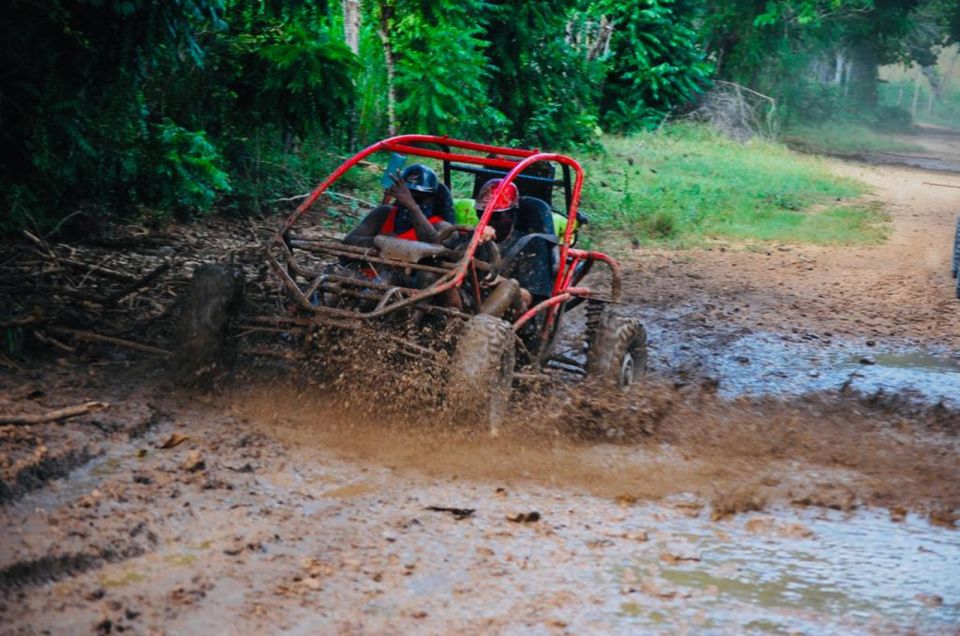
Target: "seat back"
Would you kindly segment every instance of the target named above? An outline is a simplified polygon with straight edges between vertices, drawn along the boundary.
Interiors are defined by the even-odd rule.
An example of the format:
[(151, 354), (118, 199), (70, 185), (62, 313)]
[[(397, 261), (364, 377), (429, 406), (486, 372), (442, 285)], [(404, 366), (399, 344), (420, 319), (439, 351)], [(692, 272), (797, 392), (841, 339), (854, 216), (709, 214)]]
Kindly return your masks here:
[(517, 216), (514, 226), (517, 231), (524, 234), (536, 233), (555, 234), (552, 212), (550, 205), (541, 199), (531, 196), (523, 196), (520, 200)]
[[(555, 174), (555, 166), (548, 162), (538, 162), (530, 166), (517, 176), (514, 182), (521, 196), (535, 197), (546, 202), (547, 206), (552, 206), (552, 202)], [(476, 200), (483, 185), (489, 180), (506, 177), (507, 171), (490, 168), (479, 168), (474, 170), (475, 177), (472, 197)]]

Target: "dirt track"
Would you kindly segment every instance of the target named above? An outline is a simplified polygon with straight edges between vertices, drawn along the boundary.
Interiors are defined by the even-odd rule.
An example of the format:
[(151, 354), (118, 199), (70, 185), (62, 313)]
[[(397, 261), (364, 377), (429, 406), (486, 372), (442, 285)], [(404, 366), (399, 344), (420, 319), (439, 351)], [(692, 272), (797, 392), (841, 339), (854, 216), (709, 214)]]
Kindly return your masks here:
[[(875, 191), (865, 199), (882, 203), (890, 215), (890, 240), (878, 247), (840, 248), (810, 246), (774, 245), (752, 251), (729, 246), (685, 252), (655, 252), (638, 254), (629, 280), (631, 292), (640, 304), (650, 303), (666, 309), (688, 304), (708, 320), (733, 323), (755, 329), (792, 333), (805, 332), (824, 338), (877, 339), (957, 350), (960, 345), (960, 330), (957, 326), (957, 304), (948, 265), (956, 220), (960, 212), (960, 178), (960, 174), (932, 173), (903, 167), (875, 166), (829, 161), (834, 171), (867, 182)], [(949, 185), (955, 188), (927, 185), (925, 181)]]
[[(215, 396), (172, 393), (165, 376), (146, 360), (123, 370), (68, 360), (4, 376), (1, 412), (34, 412), (87, 399), (105, 399), (111, 408), (67, 423), (5, 428), (0, 553), (0, 632), (5, 633), (493, 633), (956, 633), (960, 622), (960, 550), (955, 528), (960, 509), (960, 420), (954, 408), (904, 398), (896, 391), (859, 393), (889, 351), (920, 351), (947, 366), (924, 367), (920, 380), (946, 387), (960, 349), (960, 302), (953, 300), (948, 265), (949, 239), (960, 202), (954, 189), (922, 185), (929, 181), (960, 186), (960, 176), (836, 162), (835, 169), (870, 182), (891, 213), (891, 240), (881, 247), (852, 249), (775, 246), (756, 252), (729, 245), (707, 250), (641, 252), (627, 259), (629, 301), (652, 323), (655, 379), (627, 399), (531, 392), (517, 414), (518, 432), (499, 440), (436, 428), (424, 421), (374, 421), (355, 405), (348, 409), (323, 385), (251, 382)], [(775, 375), (800, 366), (811, 387), (835, 390), (790, 400), (726, 398), (757, 377), (772, 374), (761, 395), (791, 379)], [(841, 392), (826, 367), (836, 346), (877, 358)], [(785, 360), (761, 353), (774, 339), (784, 342)], [(175, 432), (190, 438), (171, 448), (160, 448)], [(469, 514), (427, 510), (428, 506), (473, 509)], [(747, 357), (736, 347), (761, 342)], [(509, 520), (536, 510), (539, 520)]]

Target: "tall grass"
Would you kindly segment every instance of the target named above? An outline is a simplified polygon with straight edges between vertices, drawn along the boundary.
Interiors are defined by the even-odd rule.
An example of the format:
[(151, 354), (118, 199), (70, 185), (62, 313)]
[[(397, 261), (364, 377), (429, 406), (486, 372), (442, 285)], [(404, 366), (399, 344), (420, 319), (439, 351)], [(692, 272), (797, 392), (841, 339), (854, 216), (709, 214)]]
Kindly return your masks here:
[(606, 136), (603, 141), (605, 153), (584, 159), (586, 178), (582, 207), (592, 216), (591, 241), (603, 243), (621, 239), (691, 245), (712, 237), (751, 241), (777, 241), (828, 244), (860, 244), (880, 241), (884, 238), (883, 214), (877, 209), (847, 201), (865, 192), (863, 184), (833, 175), (820, 159), (795, 153), (779, 144), (756, 140), (741, 145), (699, 125), (676, 124), (656, 133), (645, 133), (627, 137)]

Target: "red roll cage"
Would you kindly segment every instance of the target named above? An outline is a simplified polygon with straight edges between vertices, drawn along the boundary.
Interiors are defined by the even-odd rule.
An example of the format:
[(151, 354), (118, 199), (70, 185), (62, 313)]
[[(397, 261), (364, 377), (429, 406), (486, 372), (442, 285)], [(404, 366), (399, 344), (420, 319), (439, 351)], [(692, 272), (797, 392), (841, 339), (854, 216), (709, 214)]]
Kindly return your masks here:
[[(380, 152), (395, 152), (449, 162), (454, 161), (508, 171), (482, 214), (463, 258), (439, 280), (422, 290), (410, 290), (413, 294), (390, 304), (388, 293), (373, 311), (359, 312), (314, 305), (277, 258), (268, 249), (268, 261), (302, 308), (314, 313), (339, 318), (376, 318), (401, 308), (437, 295), (462, 284), (466, 276), (475, 274), (473, 257), (479, 244), (482, 229), (489, 223), (495, 202), (504, 190), (528, 168), (538, 162), (554, 162), (573, 170), (574, 177), (567, 201), (567, 223), (560, 247), (559, 262), (550, 297), (529, 310), (514, 323), (515, 331), (541, 311), (548, 311), (548, 325), (552, 323), (561, 303), (576, 297), (591, 297), (595, 295), (589, 288), (572, 286), (574, 272), (582, 261), (601, 261), (611, 268), (612, 279), (610, 300), (616, 302), (620, 295), (620, 271), (617, 262), (603, 253), (572, 248), (572, 244), (583, 180), (583, 169), (577, 161), (566, 155), (476, 143), (443, 136), (414, 134), (397, 136), (379, 141), (350, 157), (319, 184), (284, 222), (272, 241), (272, 247), (281, 249), (289, 267), (293, 264), (289, 236), (294, 224), (319, 198), (327, 189), (348, 171), (371, 155)], [(415, 144), (431, 144), (443, 149), (425, 148)], [(455, 152), (450, 149), (497, 156), (488, 156)]]

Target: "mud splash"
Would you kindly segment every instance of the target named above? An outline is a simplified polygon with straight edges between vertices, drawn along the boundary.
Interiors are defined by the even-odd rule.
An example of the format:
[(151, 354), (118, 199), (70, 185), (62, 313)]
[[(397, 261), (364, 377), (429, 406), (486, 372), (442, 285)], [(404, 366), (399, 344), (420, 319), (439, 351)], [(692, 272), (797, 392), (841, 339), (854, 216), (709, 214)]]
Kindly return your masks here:
[(368, 402), (360, 413), (345, 407), (339, 398), (284, 388), (249, 387), (225, 397), (223, 407), (255, 423), (263, 431), (292, 446), (332, 449), (347, 459), (423, 473), (429, 476), (545, 483), (605, 497), (624, 495), (643, 501), (686, 492), (720, 502), (734, 512), (749, 508), (751, 500), (810, 503), (850, 510), (863, 505), (898, 506), (929, 514), (960, 508), (960, 468), (954, 460), (960, 444), (954, 433), (960, 417), (937, 409), (824, 396), (792, 404), (777, 400), (728, 400), (697, 390), (646, 383), (628, 395), (593, 394), (588, 386), (562, 385), (557, 393), (520, 393), (515, 400), (511, 429), (494, 439), (483, 428), (445, 422), (441, 411), (375, 418)]

